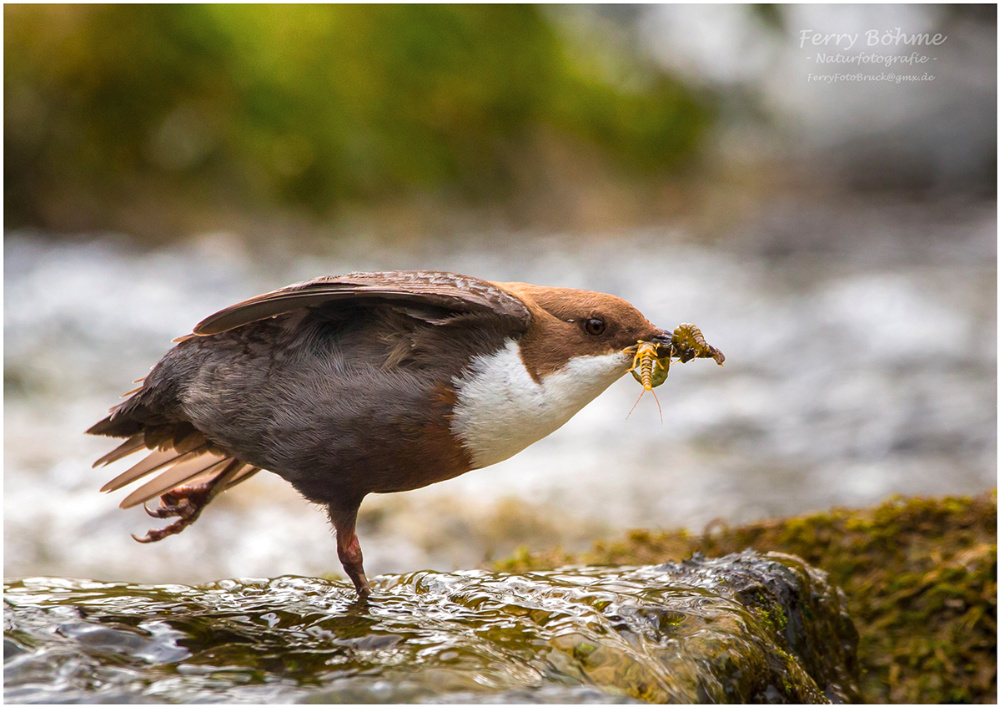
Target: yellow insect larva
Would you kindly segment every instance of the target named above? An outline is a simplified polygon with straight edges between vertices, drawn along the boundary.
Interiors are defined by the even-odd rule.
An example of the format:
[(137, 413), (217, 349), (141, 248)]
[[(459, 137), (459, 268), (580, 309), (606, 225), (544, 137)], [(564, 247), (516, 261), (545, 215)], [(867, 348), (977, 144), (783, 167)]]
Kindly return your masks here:
[[(652, 342), (639, 341), (637, 345), (632, 367), (630, 371), (635, 379), (643, 385), (643, 390), (632, 409), (627, 417), (631, 415), (646, 391), (653, 391), (653, 388), (663, 383), (667, 378), (670, 360), (670, 347)], [(662, 409), (654, 392), (652, 392), (660, 413), (662, 423)]]
[(636, 352), (631, 370), (633, 377), (642, 384), (645, 390), (649, 390), (662, 384), (666, 379), (668, 374), (670, 361), (670, 348), (657, 343), (640, 341), (637, 345)]

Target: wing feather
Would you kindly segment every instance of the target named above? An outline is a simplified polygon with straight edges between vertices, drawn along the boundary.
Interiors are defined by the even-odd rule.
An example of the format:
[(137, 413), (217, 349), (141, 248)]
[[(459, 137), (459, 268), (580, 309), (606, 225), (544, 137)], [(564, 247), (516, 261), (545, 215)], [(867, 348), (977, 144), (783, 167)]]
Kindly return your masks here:
[(202, 320), (194, 329), (194, 334), (203, 336), (220, 333), (256, 321), (285, 314), (300, 309), (340, 302), (344, 304), (385, 301), (427, 305), (463, 313), (490, 313), (507, 319), (523, 330), (530, 322), (530, 312), (521, 300), (492, 283), (476, 278), (443, 272), (425, 271), (400, 271), (394, 272), (354, 273), (345, 276), (323, 277), (290, 286), (246, 300), (226, 308)]

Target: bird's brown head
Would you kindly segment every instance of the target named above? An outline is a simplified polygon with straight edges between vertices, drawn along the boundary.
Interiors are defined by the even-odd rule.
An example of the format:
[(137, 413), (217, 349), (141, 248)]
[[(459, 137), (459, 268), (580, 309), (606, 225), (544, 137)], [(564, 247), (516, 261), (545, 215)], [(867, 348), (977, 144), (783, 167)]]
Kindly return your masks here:
[(525, 364), (533, 374), (542, 376), (561, 368), (573, 357), (602, 355), (623, 352), (643, 340), (669, 339), (669, 334), (649, 322), (638, 310), (625, 300), (609, 294), (566, 288), (536, 286), (525, 283), (494, 283), (525, 302), (532, 314), (532, 326), (522, 342), (522, 352)]

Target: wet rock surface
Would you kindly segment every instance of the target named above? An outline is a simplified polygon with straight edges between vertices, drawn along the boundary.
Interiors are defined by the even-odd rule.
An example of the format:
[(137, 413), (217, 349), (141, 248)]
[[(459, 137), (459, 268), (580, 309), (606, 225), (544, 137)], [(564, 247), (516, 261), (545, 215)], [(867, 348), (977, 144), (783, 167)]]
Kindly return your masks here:
[(507, 574), (473, 571), (448, 574), (425, 572), (377, 578), (374, 597), (360, 605), (345, 584), (297, 576), (268, 580), (225, 580), (197, 587), (177, 585), (141, 585), (46, 578), (30, 579), (5, 584), (5, 700), (12, 702), (118, 701), (499, 702), (814, 702), (856, 700), (856, 633), (846, 613), (843, 594), (827, 582), (825, 575), (792, 555), (747, 553), (639, 568), (567, 568), (550, 572)]

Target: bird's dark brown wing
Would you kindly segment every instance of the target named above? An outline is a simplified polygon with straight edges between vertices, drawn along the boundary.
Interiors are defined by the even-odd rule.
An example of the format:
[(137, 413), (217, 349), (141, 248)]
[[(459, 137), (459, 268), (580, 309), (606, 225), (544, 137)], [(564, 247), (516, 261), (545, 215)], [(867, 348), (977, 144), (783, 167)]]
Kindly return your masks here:
[(194, 329), (194, 334), (201, 336), (216, 334), (256, 321), (289, 313), (302, 308), (334, 306), (338, 303), (357, 304), (382, 301), (402, 304), (427, 305), (460, 313), (488, 313), (510, 320), (513, 329), (524, 331), (530, 322), (530, 312), (521, 300), (489, 282), (475, 278), (446, 272), (424, 271), (394, 271), (388, 272), (354, 273), (342, 276), (328, 276), (288, 286), (228, 307), (202, 320)]

